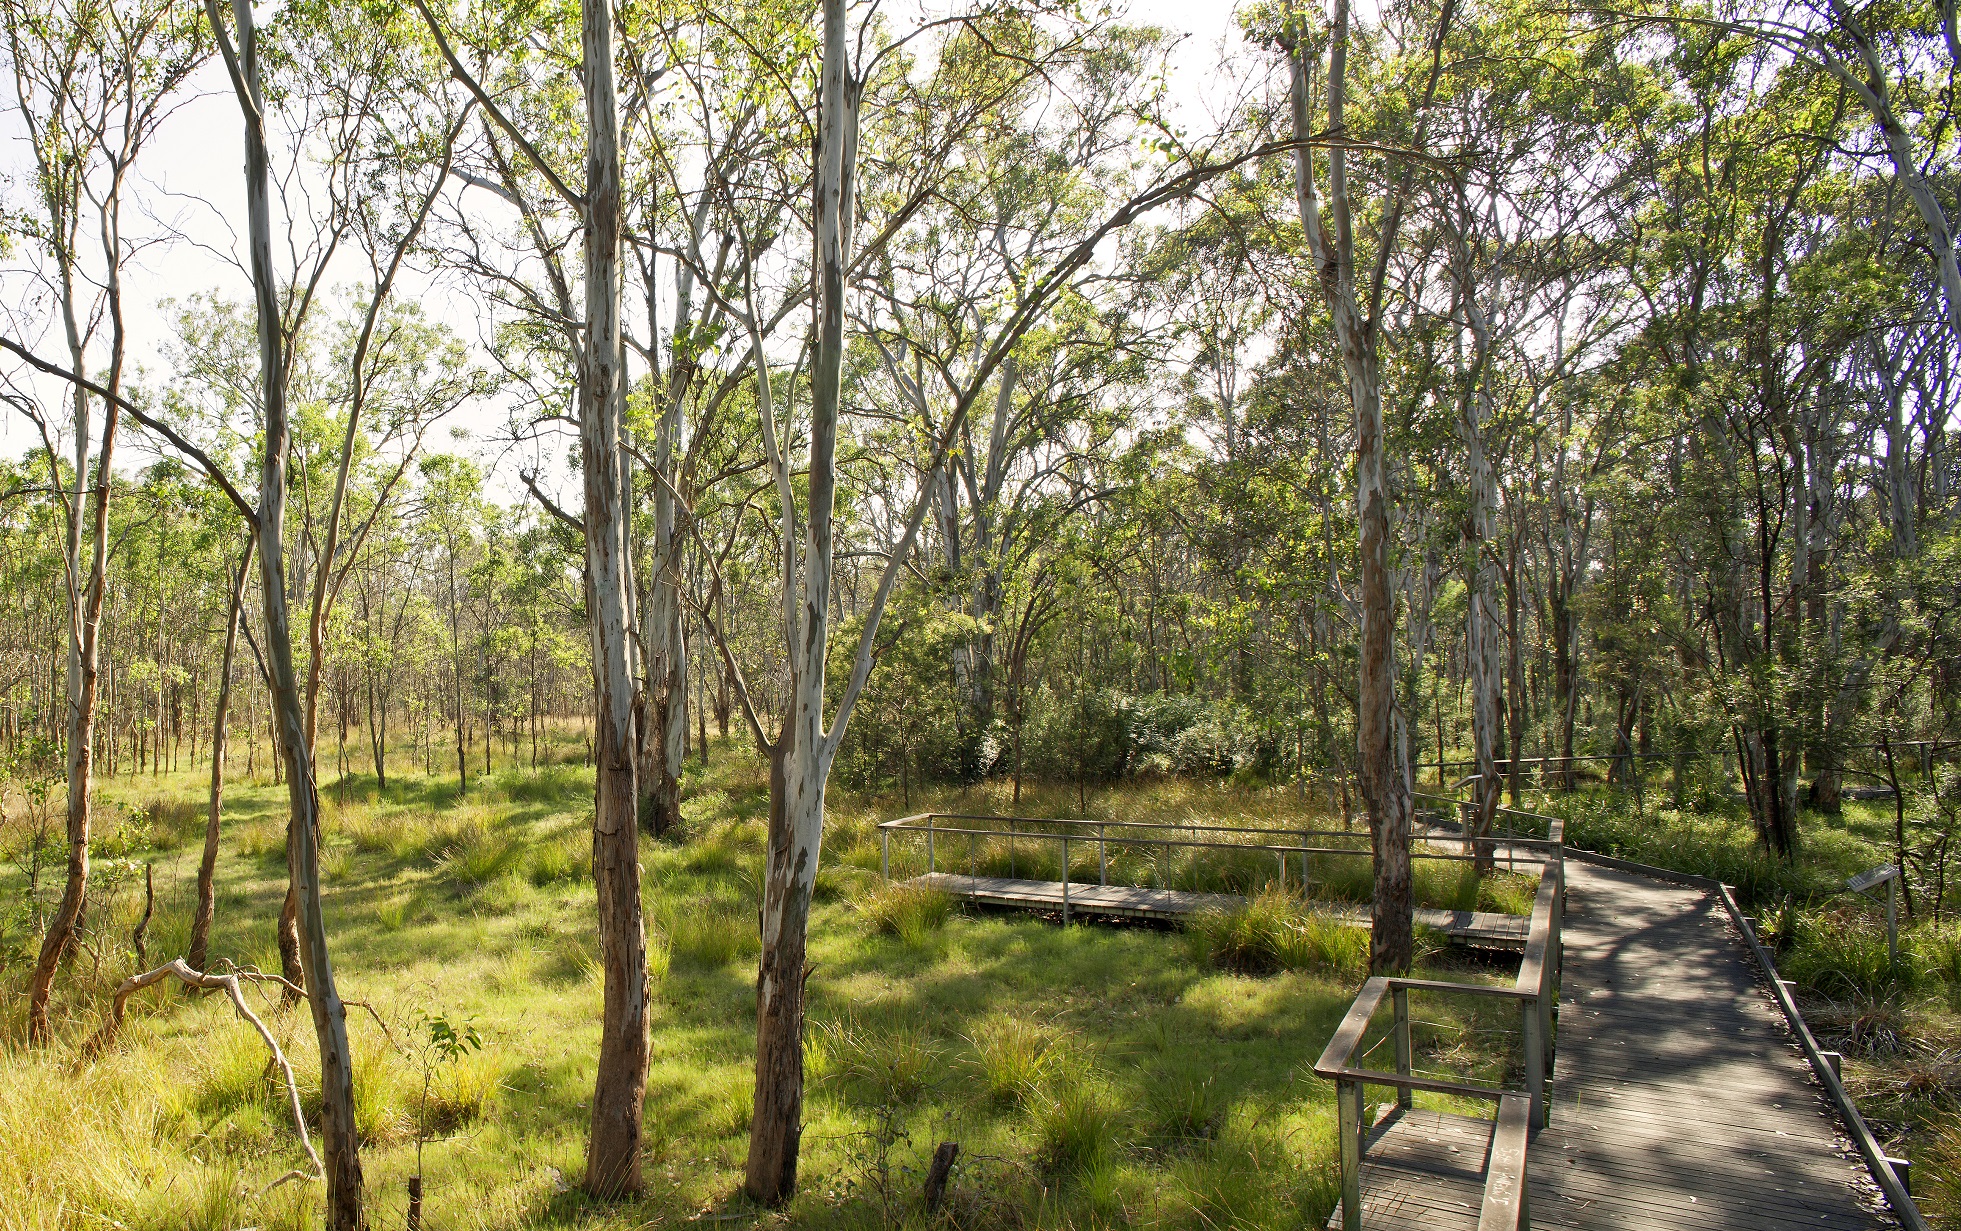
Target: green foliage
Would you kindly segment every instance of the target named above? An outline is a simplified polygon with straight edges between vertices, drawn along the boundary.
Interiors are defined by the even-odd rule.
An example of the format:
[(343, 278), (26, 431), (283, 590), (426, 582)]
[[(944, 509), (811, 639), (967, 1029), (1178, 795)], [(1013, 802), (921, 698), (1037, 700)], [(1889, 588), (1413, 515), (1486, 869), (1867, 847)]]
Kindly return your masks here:
[(1106, 1160), (1116, 1148), (1120, 1116), (1105, 1093), (1086, 1081), (1074, 1077), (1061, 1080), (1028, 1103), (1036, 1135), (1038, 1158), (1045, 1169), (1055, 1172), (1080, 1174), (1091, 1171)]
[(1298, 898), (1275, 892), (1263, 892), (1241, 907), (1229, 910), (1204, 912), (1185, 924), (1195, 955), (1223, 969), (1255, 975), (1287, 970), (1308, 970), (1344, 979), (1367, 973), (1368, 933), (1349, 920), (1316, 911)]
[(921, 1028), (904, 1024), (880, 1026), (869, 1025), (852, 1015), (823, 1024), (818, 1031), (821, 1073), (851, 1100), (868, 1107), (907, 1107), (916, 1103), (928, 1092), (942, 1069), (942, 1057)]
[(1066, 1065), (1068, 1056), (1064, 1046), (1067, 1036), (1055, 1027), (1016, 1016), (1003, 1016), (988, 1019), (968, 1038), (985, 1091), (990, 1099), (1000, 1105), (1018, 1105), (1032, 1099)]
[(911, 882), (894, 882), (881, 887), (859, 901), (858, 909), (874, 932), (894, 936), (910, 945), (925, 944), (930, 938), (931, 933), (943, 926), (956, 907), (953, 898), (941, 890)]
[(1544, 806), (1566, 820), (1565, 840), (1570, 845), (1617, 857), (1708, 877), (1733, 885), (1744, 903), (1767, 904), (1789, 894), (1803, 894), (1821, 882), (1818, 874), (1786, 863), (1765, 852), (1748, 825), (1728, 811), (1706, 814), (1668, 808), (1644, 810), (1626, 793), (1588, 791), (1566, 796), (1550, 796)]

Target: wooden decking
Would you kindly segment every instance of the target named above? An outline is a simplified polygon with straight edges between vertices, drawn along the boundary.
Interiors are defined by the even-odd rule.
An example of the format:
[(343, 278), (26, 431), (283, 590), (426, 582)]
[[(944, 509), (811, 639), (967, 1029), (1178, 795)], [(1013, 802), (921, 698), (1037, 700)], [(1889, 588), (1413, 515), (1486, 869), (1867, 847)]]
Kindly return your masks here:
[[(1529, 1160), (1531, 1219), (1534, 1228), (1777, 1231), (1803, 1227), (1850, 1231), (1896, 1225), (1883, 1212), (1876, 1187), (1846, 1142), (1717, 900), (1710, 894), (1568, 860), (1568, 909), (1550, 1124), (1533, 1138)], [(1384, 1121), (1371, 1145), (1364, 1175), (1364, 1226), (1370, 1230), (1476, 1228), (1490, 1121), (1420, 1110)]]
[[(1238, 895), (1088, 884), (1071, 881), (1068, 887), (1068, 903), (1071, 913), (1138, 919), (1163, 919), (1244, 905), (1245, 899)], [(983, 905), (1041, 911), (1062, 911), (1063, 882), (932, 873), (915, 878), (916, 883), (931, 885), (953, 895)], [(1482, 912), (1417, 909), (1416, 922), (1438, 930), (1463, 943), (1494, 947), (1522, 948), (1527, 938), (1530, 923), (1526, 917)], [(1367, 926), (1368, 913), (1365, 907), (1325, 905), (1318, 909), (1344, 917), (1358, 926)]]

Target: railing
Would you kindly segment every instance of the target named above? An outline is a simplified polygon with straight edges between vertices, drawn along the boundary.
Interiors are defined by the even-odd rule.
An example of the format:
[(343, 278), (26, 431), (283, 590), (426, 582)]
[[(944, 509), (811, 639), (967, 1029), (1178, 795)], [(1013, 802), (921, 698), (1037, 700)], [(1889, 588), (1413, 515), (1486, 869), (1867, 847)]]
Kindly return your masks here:
[[(1361, 1172), (1368, 1128), (1364, 1114), (1364, 1092), (1369, 1084), (1394, 1088), (1398, 1110), (1411, 1108), (1415, 1090), (1497, 1102), (1498, 1107), (1479, 1231), (1527, 1227), (1526, 1166), (1528, 1130), (1546, 1125), (1548, 1114), (1547, 1082), (1552, 1064), (1553, 1017), (1561, 962), (1561, 927), (1564, 909), (1563, 824), (1554, 818), (1549, 825), (1549, 841), (1531, 845), (1548, 847), (1519, 974), (1511, 988), (1378, 976), (1366, 981), (1314, 1068), (1316, 1074), (1335, 1083), (1340, 1137), (1341, 1195), (1344, 1231), (1361, 1231)], [(1497, 998), (1518, 1003), (1522, 1024), (1524, 1093), (1423, 1074), (1414, 1071), (1409, 998), (1411, 992)], [(1391, 1002), (1396, 1069), (1392, 1072), (1358, 1066), (1355, 1054), (1385, 998)]]
[[(1055, 843), (1060, 847), (1064, 919), (1070, 915), (1071, 855), (1080, 843), (1095, 842), (1098, 854), (1098, 886), (1109, 885), (1109, 846), (1143, 847), (1161, 850), (1190, 849), (1264, 853), (1274, 857), (1278, 886), (1286, 888), (1291, 858), (1300, 856), (1300, 884), (1305, 887), (1311, 880), (1309, 857), (1324, 856), (1372, 858), (1370, 845), (1316, 845), (1314, 839), (1345, 839), (1365, 842), (1367, 834), (1350, 830), (1278, 829), (1191, 823), (999, 816), (977, 814), (924, 813), (879, 823), (881, 874), (888, 881), (891, 876), (891, 838), (894, 833), (924, 835), (927, 873), (937, 872), (939, 840), (946, 838), (1007, 840), (1010, 876), (1014, 875), (1019, 844), (1024, 841)], [(1412, 849), (1412, 858), (1445, 862), (1471, 862), (1472, 854)], [(1553, 850), (1557, 842), (1519, 838), (1507, 840), (1523, 849)]]

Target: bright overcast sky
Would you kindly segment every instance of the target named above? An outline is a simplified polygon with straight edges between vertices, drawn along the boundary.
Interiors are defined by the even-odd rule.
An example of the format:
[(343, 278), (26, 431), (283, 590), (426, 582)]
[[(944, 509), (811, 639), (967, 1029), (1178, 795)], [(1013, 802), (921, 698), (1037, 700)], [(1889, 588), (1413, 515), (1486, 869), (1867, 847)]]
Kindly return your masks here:
[[(125, 272), (126, 317), (132, 340), (131, 355), (146, 382), (159, 382), (168, 375), (160, 353), (169, 331), (169, 315), (155, 309), (164, 300), (211, 292), (234, 300), (248, 297), (248, 282), (235, 260), (244, 228), (241, 122), (220, 65), (214, 59), (193, 82), (193, 95), (169, 120), (140, 159), (135, 215), (125, 223), (125, 234), (177, 232), (181, 239), (146, 247)], [(1241, 84), (1225, 80), (1217, 73), (1222, 40), (1239, 45), (1230, 2), (1196, 3), (1185, 0), (1130, 0), (1130, 18), (1158, 25), (1185, 36), (1173, 53), (1169, 77), (1180, 124), (1192, 132), (1207, 128), (1213, 99), (1229, 99)], [(12, 205), (26, 205), (31, 162), (16, 111), (0, 105), (0, 187)], [(425, 296), (429, 279), (419, 275), (404, 279), (398, 294), (422, 297), (424, 309), (474, 345), (482, 332), (473, 301), (450, 290)], [(37, 443), (31, 427), (15, 412), (0, 412), (0, 453), (17, 456)], [(502, 406), (482, 406), (461, 413), (454, 422), (478, 442), (496, 435), (505, 415)], [(51, 326), (35, 342), (47, 357), (66, 363), (58, 328)], [(362, 271), (350, 265), (335, 282), (356, 280)], [(505, 474), (496, 486), (505, 493), (515, 486), (515, 476)]]

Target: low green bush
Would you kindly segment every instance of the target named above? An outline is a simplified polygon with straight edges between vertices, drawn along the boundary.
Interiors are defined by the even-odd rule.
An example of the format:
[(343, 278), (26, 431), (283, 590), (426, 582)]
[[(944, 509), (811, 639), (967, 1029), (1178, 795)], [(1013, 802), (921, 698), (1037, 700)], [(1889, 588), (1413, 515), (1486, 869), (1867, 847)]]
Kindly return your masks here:
[(1100, 1091), (1086, 1081), (1060, 1081), (1029, 1103), (1036, 1133), (1038, 1160), (1048, 1171), (1082, 1173), (1093, 1169), (1114, 1151), (1119, 1112)]
[(985, 1090), (992, 1101), (999, 1104), (1019, 1104), (1033, 1097), (1059, 1070), (1063, 1061), (1063, 1034), (1055, 1028), (1018, 1017), (999, 1017), (988, 1020), (969, 1037)]
[(852, 1016), (825, 1023), (818, 1030), (819, 1068), (825, 1079), (854, 1103), (871, 1107), (904, 1107), (914, 1105), (926, 1094), (941, 1066), (940, 1056), (923, 1029), (905, 1024), (874, 1027)]

